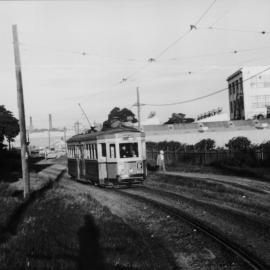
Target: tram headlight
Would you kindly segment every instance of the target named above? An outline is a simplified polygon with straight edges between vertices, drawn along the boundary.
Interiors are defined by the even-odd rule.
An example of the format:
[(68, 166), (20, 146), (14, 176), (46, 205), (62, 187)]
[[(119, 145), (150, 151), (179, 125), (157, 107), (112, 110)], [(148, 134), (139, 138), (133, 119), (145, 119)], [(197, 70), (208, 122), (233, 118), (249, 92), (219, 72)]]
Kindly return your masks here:
[(121, 162), (118, 166), (118, 170), (119, 174), (123, 174), (125, 171), (124, 163), (123, 165)]

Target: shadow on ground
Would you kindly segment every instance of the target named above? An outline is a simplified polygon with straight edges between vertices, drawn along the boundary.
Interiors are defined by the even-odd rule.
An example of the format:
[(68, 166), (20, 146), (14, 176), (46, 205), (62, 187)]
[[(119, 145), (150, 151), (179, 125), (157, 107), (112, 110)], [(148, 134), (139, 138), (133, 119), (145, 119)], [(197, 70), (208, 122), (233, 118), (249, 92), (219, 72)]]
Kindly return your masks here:
[(79, 244), (78, 267), (79, 270), (85, 270), (92, 269), (105, 270), (104, 260), (99, 243), (99, 230), (96, 225), (92, 216), (88, 215), (84, 215), (84, 225), (79, 229), (78, 234)]

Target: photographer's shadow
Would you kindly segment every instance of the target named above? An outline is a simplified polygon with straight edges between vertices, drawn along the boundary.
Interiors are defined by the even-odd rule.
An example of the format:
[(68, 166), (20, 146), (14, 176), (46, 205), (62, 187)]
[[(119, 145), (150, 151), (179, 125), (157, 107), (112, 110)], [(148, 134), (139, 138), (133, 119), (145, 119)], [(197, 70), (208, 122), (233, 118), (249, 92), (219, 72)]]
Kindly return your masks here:
[(78, 267), (79, 270), (105, 270), (104, 260), (99, 242), (99, 231), (94, 221), (93, 217), (89, 215), (84, 215), (84, 224), (78, 231), (79, 246)]

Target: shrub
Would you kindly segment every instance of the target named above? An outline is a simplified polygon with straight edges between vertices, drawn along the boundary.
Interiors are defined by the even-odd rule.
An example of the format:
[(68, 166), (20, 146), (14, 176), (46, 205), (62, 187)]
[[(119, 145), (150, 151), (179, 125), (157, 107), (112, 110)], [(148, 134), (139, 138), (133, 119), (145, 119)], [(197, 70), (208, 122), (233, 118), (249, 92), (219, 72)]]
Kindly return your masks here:
[(250, 149), (251, 149), (251, 141), (246, 137), (240, 136), (238, 137), (234, 137), (231, 139), (229, 141), (226, 145), (230, 151), (246, 151)]
[(215, 141), (213, 139), (207, 138), (209, 139), (204, 139), (195, 144), (195, 149), (198, 151), (209, 151), (214, 149), (215, 147)]

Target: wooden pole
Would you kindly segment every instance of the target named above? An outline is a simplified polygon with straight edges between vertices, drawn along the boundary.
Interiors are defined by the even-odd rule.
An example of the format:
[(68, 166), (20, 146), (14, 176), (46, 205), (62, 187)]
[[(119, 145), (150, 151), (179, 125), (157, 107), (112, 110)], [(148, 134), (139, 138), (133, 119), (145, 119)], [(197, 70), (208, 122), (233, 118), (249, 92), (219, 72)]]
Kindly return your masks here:
[(16, 77), (17, 85), (17, 97), (19, 116), (20, 135), (21, 151), (22, 173), (24, 184), (24, 198), (28, 198), (30, 191), (30, 183), (28, 163), (28, 155), (26, 138), (25, 115), (24, 102), (23, 91), (22, 76), (20, 59), (19, 44), (17, 28), (17, 25), (12, 25), (13, 41), (14, 50), (15, 64)]
[(137, 107), (138, 123), (138, 128), (141, 132), (141, 117), (140, 113), (141, 115), (141, 110), (140, 106), (141, 106), (140, 102), (139, 87), (137, 87)]
[(66, 137), (66, 133), (67, 129), (68, 128), (64, 127), (64, 136), (65, 148), (66, 154), (67, 152), (67, 148)]
[(51, 123), (51, 114), (49, 114), (49, 121), (48, 136), (48, 147), (50, 152), (51, 146), (51, 140), (50, 133), (52, 124)]

